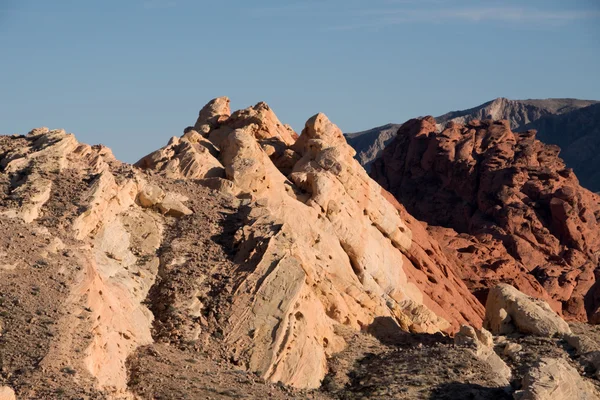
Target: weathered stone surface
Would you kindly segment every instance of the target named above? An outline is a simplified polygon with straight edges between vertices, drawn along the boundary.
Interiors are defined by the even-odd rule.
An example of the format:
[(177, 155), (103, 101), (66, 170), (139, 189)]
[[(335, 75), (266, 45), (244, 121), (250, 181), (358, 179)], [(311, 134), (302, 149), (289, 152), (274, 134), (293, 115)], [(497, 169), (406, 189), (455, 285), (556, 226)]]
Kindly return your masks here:
[(514, 360), (516, 360), (519, 358), (519, 354), (522, 350), (523, 348), (520, 344), (516, 343), (507, 343), (503, 350), (503, 354)]
[[(450, 264), (437, 244), (431, 241), (423, 242), (421, 250), (411, 250), (414, 243), (411, 232), (384, 194), (353, 158), (354, 152), (346, 143), (341, 131), (321, 113), (310, 119), (298, 141), (287, 135), (268, 107), (261, 104), (235, 113), (207, 136), (218, 143), (220, 160), (239, 195), (248, 196), (254, 201), (239, 244), (241, 250), (237, 257), (250, 258), (259, 243), (266, 243), (255, 270), (245, 281), (234, 303), (234, 324), (227, 338), (236, 354), (248, 354), (248, 366), (270, 380), (280, 380), (298, 386), (315, 386), (326, 371), (326, 357), (344, 346), (343, 340), (335, 334), (334, 325), (341, 324), (357, 329), (365, 329), (377, 317), (390, 318), (398, 328), (418, 332), (434, 332), (441, 329), (454, 330), (462, 321), (480, 326), (483, 309), (451, 271), (446, 271), (451, 277), (447, 285), (450, 295), (433, 297), (412, 282), (425, 280), (432, 287), (423, 270), (447, 280), (434, 260), (438, 259)], [(413, 263), (428, 256), (431, 245), (434, 258), (414, 268)], [(274, 154), (291, 154), (284, 166)], [(296, 302), (289, 303), (289, 293), (295, 293)], [(247, 331), (254, 332), (252, 340), (246, 336)], [(247, 304), (254, 304), (250, 312)], [(410, 280), (405, 271), (412, 273)]]
[(534, 367), (529, 370), (522, 383), (523, 387), (522, 390), (517, 391), (514, 396), (515, 400), (570, 400), (574, 399), (587, 400), (595, 400), (599, 398), (595, 389), (588, 383), (584, 381), (575, 368), (569, 365), (564, 359), (542, 358)]
[(10, 387), (6, 386), (1, 386), (0, 389), (0, 400), (16, 400), (16, 397), (14, 391)]
[(143, 169), (151, 169), (162, 173), (166, 176), (173, 179), (181, 178), (198, 179), (217, 177), (224, 177), (224, 169), (216, 157), (216, 150), (212, 144), (207, 140), (194, 135), (195, 131), (188, 131), (181, 139), (177, 138), (173, 138), (168, 145), (140, 159), (135, 165)]
[(166, 194), (161, 188), (156, 185), (145, 185), (139, 193), (137, 199), (139, 204), (143, 207), (151, 207), (161, 202), (165, 198)]
[(573, 172), (557, 157), (559, 150), (556, 146), (545, 145), (535, 139), (535, 132), (513, 133), (507, 121), (474, 120), (462, 125), (451, 121), (440, 133), (432, 117), (407, 121), (403, 124), (394, 140), (373, 165), (371, 175), (401, 202), (413, 216), (429, 224), (429, 232), (444, 246), (454, 250), (460, 260), (458, 274), (483, 303), (489, 288), (500, 282), (509, 283), (525, 293), (548, 302), (554, 310), (565, 315), (567, 319), (595, 321), (598, 304), (594, 271), (598, 263), (600, 198), (580, 186)]
[[(456, 274), (458, 260), (430, 236), (424, 225), (412, 217), (364, 172), (340, 131), (323, 113), (309, 119), (300, 138), (281, 122), (264, 102), (231, 115), (215, 102), (205, 108), (199, 129), (187, 129), (181, 138), (172, 138), (167, 146), (139, 161), (138, 168), (117, 162), (105, 148), (80, 145), (59, 147), (69, 136), (60, 132), (57, 141), (37, 148), (31, 144), (51, 132), (10, 140), (11, 151), (2, 151), (0, 161), (13, 171), (2, 175), (0, 196), (11, 195), (13, 176), (27, 176), (39, 150), (65, 160), (56, 175), (41, 176), (59, 190), (58, 180), (74, 185), (74, 204), (69, 208), (51, 193), (50, 204), (39, 209), (67, 215), (59, 219), (61, 241), (77, 261), (77, 278), (63, 301), (73, 307), (61, 323), (79, 328), (53, 340), (52, 356), (41, 364), (50, 371), (64, 365), (70, 356), (84, 374), (106, 392), (127, 395), (126, 360), (137, 347), (152, 343), (152, 315), (146, 307), (149, 296), (159, 319), (156, 325), (169, 332), (160, 338), (190, 345), (218, 347), (218, 354), (242, 369), (258, 373), (264, 379), (301, 388), (317, 388), (328, 371), (327, 359), (347, 346), (343, 330), (377, 332), (383, 320), (388, 331), (421, 333), (456, 332), (461, 324), (480, 327), (485, 310)], [(221, 250), (207, 255), (193, 252), (182, 235), (203, 230), (199, 200), (191, 197), (201, 189), (210, 199), (222, 194), (205, 190), (202, 184), (227, 194), (232, 203), (218, 212), (226, 215), (220, 236), (213, 238), (213, 228), (202, 236)], [(21, 202), (0, 201), (0, 211), (17, 209), (33, 193), (23, 190)], [(79, 353), (71, 347), (74, 336), (91, 338)], [(490, 349), (491, 338), (481, 331), (478, 340)], [(172, 188), (186, 188), (185, 199)], [(169, 220), (162, 214), (189, 217)], [(16, 148), (31, 149), (22, 156)], [(217, 176), (209, 176), (216, 167)]]
[[(91, 377), (98, 388), (116, 396), (127, 396), (126, 358), (139, 346), (152, 343), (151, 329), (152, 315), (143, 303), (158, 271), (157, 251), (162, 233), (162, 224), (157, 213), (147, 213), (134, 203), (141, 188), (149, 186), (131, 167), (127, 167), (115, 160), (110, 150), (102, 146), (90, 146), (78, 143), (72, 135), (60, 130), (37, 129), (26, 136), (2, 141), (0, 155), (0, 183), (3, 189), (0, 193), (0, 212), (6, 216), (21, 219), (36, 232), (36, 236), (48, 236), (47, 243), (40, 252), (40, 269), (44, 266), (45, 261), (68, 253), (70, 262), (65, 262), (63, 267), (74, 270), (74, 284), (65, 285), (61, 306), (65, 311), (62, 318), (54, 322), (57, 335), (53, 334), (45, 357), (39, 361), (39, 367), (45, 374), (61, 376), (65, 367), (81, 372), (80, 379), (87, 382)], [(86, 310), (89, 321), (82, 325), (82, 310)], [(79, 339), (84, 336), (89, 338), (82, 347)], [(48, 193), (40, 197), (41, 186)], [(129, 168), (130, 175), (122, 168)]]
[(506, 334), (514, 331), (548, 337), (558, 335), (569, 334), (571, 330), (566, 322), (552, 310), (546, 302), (527, 296), (508, 284), (500, 284), (490, 290), (487, 300), (484, 326), (495, 334)]
[(181, 217), (187, 215), (189, 215), (193, 213), (189, 208), (185, 206), (181, 200), (171, 193), (167, 193), (166, 195), (157, 205), (158, 208), (163, 214), (175, 217)]
[(227, 119), (231, 115), (230, 106), (230, 100), (226, 97), (220, 97), (210, 101), (200, 110), (198, 118), (193, 128), (198, 132), (207, 133), (211, 130), (210, 129), (218, 127), (220, 123)]
[(525, 131), (533, 129), (539, 132), (538, 137), (543, 143), (558, 145), (562, 150), (561, 154), (568, 167), (573, 169), (582, 185), (593, 192), (600, 191), (599, 159), (596, 150), (598, 146), (600, 123), (600, 104), (593, 100), (563, 99), (511, 100), (504, 98), (499, 98), (474, 108), (466, 110), (449, 113), (436, 118), (441, 128), (451, 122), (466, 123), (473, 120), (494, 119), (505, 119), (509, 121), (512, 129), (516, 131)]

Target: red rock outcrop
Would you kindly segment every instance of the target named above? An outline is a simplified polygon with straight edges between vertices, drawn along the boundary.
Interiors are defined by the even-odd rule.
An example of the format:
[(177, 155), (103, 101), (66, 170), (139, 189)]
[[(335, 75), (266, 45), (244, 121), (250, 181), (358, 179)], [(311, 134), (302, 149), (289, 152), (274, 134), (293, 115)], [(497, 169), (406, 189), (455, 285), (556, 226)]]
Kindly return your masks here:
[(600, 197), (580, 186), (576, 177), (558, 156), (560, 149), (556, 146), (546, 145), (535, 139), (535, 131), (513, 133), (507, 121), (472, 121), (466, 124), (451, 123), (441, 132), (436, 131), (436, 121), (431, 117), (409, 120), (402, 126), (396, 138), (373, 165), (371, 176), (393, 194), (414, 216), (430, 225), (428, 231), (445, 246), (455, 251), (461, 262), (457, 271), (481, 300), (485, 300), (488, 288), (499, 282), (507, 282), (529, 295), (547, 300), (553, 308), (571, 319), (600, 322), (594, 271), (597, 267), (600, 248)]

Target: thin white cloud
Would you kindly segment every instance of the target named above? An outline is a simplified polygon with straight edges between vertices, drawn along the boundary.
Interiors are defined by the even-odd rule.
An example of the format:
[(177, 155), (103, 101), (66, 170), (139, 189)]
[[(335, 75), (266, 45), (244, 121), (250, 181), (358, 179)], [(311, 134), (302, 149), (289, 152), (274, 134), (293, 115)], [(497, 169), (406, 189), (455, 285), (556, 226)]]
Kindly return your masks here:
[(408, 23), (437, 23), (449, 21), (479, 22), (492, 21), (510, 23), (530, 23), (554, 25), (583, 20), (600, 19), (600, 10), (547, 11), (543, 10), (514, 7), (486, 7), (478, 8), (441, 9), (400, 9), (396, 8), (380, 9), (367, 9), (359, 10), (354, 16), (360, 16), (361, 21), (333, 27), (334, 30), (347, 30), (387, 26)]

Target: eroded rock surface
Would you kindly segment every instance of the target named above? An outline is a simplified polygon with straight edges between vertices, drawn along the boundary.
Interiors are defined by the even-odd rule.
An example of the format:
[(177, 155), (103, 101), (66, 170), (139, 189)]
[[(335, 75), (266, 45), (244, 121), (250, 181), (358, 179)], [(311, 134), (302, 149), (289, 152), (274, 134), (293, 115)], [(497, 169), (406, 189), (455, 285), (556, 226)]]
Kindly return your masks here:
[[(454, 331), (462, 322), (481, 327), (483, 308), (454, 273), (453, 263), (417, 222), (410, 219), (419, 236), (415, 238), (400, 212), (403, 207), (390, 204), (388, 194), (369, 178), (354, 157), (355, 153), (347, 144), (340, 130), (321, 113), (309, 119), (300, 137), (279, 121), (271, 109), (263, 102), (247, 109), (234, 112), (228, 117), (225, 111), (210, 112), (219, 116), (212, 124), (205, 124), (198, 142), (209, 140), (217, 151), (213, 154), (225, 169), (225, 180), (200, 182), (224, 193), (246, 199), (247, 215), (235, 241), (237, 251), (234, 260), (237, 264), (248, 265), (244, 274), (236, 277), (230, 312), (224, 331), (234, 358), (251, 370), (257, 371), (267, 379), (302, 387), (316, 387), (326, 373), (328, 357), (345, 347), (345, 340), (334, 332), (337, 324), (359, 330), (367, 329), (376, 318), (390, 318), (398, 330), (421, 332)], [(169, 170), (145, 164), (146, 157), (137, 164), (167, 175)], [(434, 289), (436, 282), (445, 282), (445, 289)], [(180, 157), (176, 152), (170, 152), (171, 160)], [(162, 162), (170, 164), (168, 156)]]
[(598, 264), (599, 239), (600, 197), (579, 186), (577, 179), (558, 157), (559, 148), (546, 145), (535, 139), (535, 132), (513, 133), (506, 121), (471, 121), (464, 125), (452, 122), (442, 132), (438, 132), (433, 117), (410, 120), (401, 127), (396, 138), (373, 165), (372, 176), (401, 202), (413, 216), (429, 224), (429, 231), (443, 246), (454, 250), (460, 261), (458, 273), (483, 303), (489, 288), (500, 282), (509, 283), (527, 294), (547, 301), (553, 309), (572, 320), (596, 321), (598, 308), (595, 270)]
[(514, 400), (543, 400), (547, 399), (560, 400), (569, 400), (573, 399), (590, 400), (594, 400), (598, 399), (598, 393), (589, 383), (584, 381), (577, 371), (562, 359), (542, 358), (539, 363), (530, 370), (523, 380), (523, 389), (515, 393)]
[(549, 337), (566, 335), (571, 333), (569, 326), (564, 320), (553, 311), (547, 303), (539, 299), (535, 299), (520, 292), (512, 286), (505, 284), (500, 284), (491, 289), (487, 298), (484, 326), (494, 333), (502, 335), (512, 333), (516, 331), (523, 333)]
[[(73, 261), (65, 266), (64, 292), (56, 295), (66, 311), (54, 319), (58, 333), (40, 347), (45, 354), (40, 364), (45, 370), (68, 376), (71, 370), (91, 390), (122, 397), (129, 397), (127, 360), (139, 348), (160, 341), (183, 346), (196, 341), (215, 357), (225, 357), (241, 369), (257, 373), (264, 379), (300, 388), (317, 388), (328, 371), (328, 359), (348, 345), (337, 328), (376, 332), (376, 319), (389, 319), (386, 330), (422, 333), (453, 332), (462, 324), (481, 326), (483, 309), (454, 272), (454, 260), (447, 257), (436, 241), (380, 188), (363, 170), (339, 129), (321, 113), (309, 119), (301, 137), (279, 121), (265, 102), (231, 114), (226, 97), (214, 100), (203, 109), (194, 128), (186, 128), (182, 136), (172, 138), (167, 146), (139, 160), (136, 168), (118, 162), (106, 147), (82, 145), (64, 131), (34, 130), (28, 136), (2, 137), (0, 156), (2, 192), (0, 212), (9, 223), (45, 231), (52, 240), (41, 254), (69, 254)], [(9, 258), (1, 262), (16, 280), (34, 262)], [(216, 221), (205, 209), (223, 210), (226, 220), (215, 232), (205, 220)], [(37, 389), (42, 396), (59, 389), (51, 385)], [(23, 379), (13, 381), (19, 393), (24, 393)], [(213, 265), (207, 262), (205, 251), (214, 255)], [(18, 325), (7, 324), (12, 333)]]
[[(118, 162), (107, 147), (79, 144), (74, 136), (62, 130), (35, 129), (25, 136), (3, 137), (0, 142), (0, 217), (7, 249), (3, 254), (3, 263), (12, 266), (2, 271), (2, 307), (12, 306), (3, 323), (3, 367), (11, 377), (11, 384), (23, 398), (51, 398), (104, 392), (116, 398), (128, 398), (126, 359), (139, 346), (153, 343), (151, 331), (153, 316), (144, 303), (158, 272), (159, 261), (157, 250), (161, 243), (164, 223), (161, 214), (136, 205), (136, 197), (147, 184), (144, 177), (133, 168)], [(37, 368), (23, 368), (24, 354), (35, 354)], [(67, 391), (74, 386), (63, 383), (70, 378), (79, 381), (75, 392)], [(39, 332), (36, 325), (43, 325), (48, 331)], [(47, 381), (43, 376), (53, 377)]]
[[(0, 137), (0, 226), (5, 233), (0, 242), (0, 340), (2, 344), (0, 383), (14, 389), (19, 398), (147, 398), (167, 395), (170, 391), (182, 396), (239, 396), (257, 384), (256, 394), (278, 398), (349, 398), (370, 395), (481, 395), (485, 398), (508, 398), (510, 373), (494, 351), (491, 336), (481, 329), (485, 309), (463, 282), (460, 257), (433, 237), (425, 224), (414, 218), (363, 170), (338, 127), (322, 113), (309, 119), (300, 137), (280, 121), (265, 102), (231, 114), (228, 98), (218, 98), (202, 109), (194, 126), (133, 166), (116, 161), (107, 147), (82, 145), (63, 131), (35, 130), (26, 136)], [(474, 339), (469, 350), (455, 346), (446, 334), (458, 332), (460, 325), (473, 326), (457, 337)], [(432, 368), (415, 369), (414, 359), (433, 360)], [(316, 392), (325, 377), (336, 375), (326, 392)], [(479, 386), (455, 386), (455, 380), (468, 381), (474, 377)], [(347, 376), (340, 370), (333, 374), (337, 360), (346, 365)], [(395, 372), (409, 378), (408, 388)], [(364, 350), (354, 355), (354, 343)], [(399, 369), (384, 369), (398, 361)], [(424, 389), (418, 380), (432, 384)]]

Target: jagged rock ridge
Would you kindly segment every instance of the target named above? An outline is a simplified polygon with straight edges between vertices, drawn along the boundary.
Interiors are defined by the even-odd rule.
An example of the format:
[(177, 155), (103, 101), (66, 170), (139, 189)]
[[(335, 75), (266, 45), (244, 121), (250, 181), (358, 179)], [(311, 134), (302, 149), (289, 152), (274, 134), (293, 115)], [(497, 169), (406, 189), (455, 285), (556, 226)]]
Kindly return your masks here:
[[(366, 175), (338, 128), (321, 113), (309, 119), (301, 137), (280, 122), (266, 103), (231, 113), (228, 98), (218, 98), (201, 110), (196, 124), (133, 167), (115, 160), (107, 147), (83, 145), (61, 130), (36, 129), (26, 136), (0, 137), (0, 225), (4, 233), (0, 240), (0, 345), (0, 393), (11, 397), (14, 389), (19, 398), (226, 398), (235, 397), (278, 398), (449, 397), (510, 398), (507, 380), (518, 389), (527, 361), (537, 359), (538, 343), (524, 349), (514, 339), (494, 338), (480, 328), (485, 311), (458, 276), (458, 255), (436, 241), (394, 198)], [(478, 340), (470, 350), (457, 347), (441, 331), (456, 332), (462, 324), (461, 333)], [(533, 371), (525, 389), (532, 394), (549, 372), (543, 368)], [(563, 379), (572, 379), (574, 360), (568, 359), (554, 386), (566, 389)], [(587, 336), (571, 335), (571, 339), (587, 357), (594, 357)], [(541, 346), (545, 355), (567, 356), (555, 339)], [(321, 391), (303, 391), (262, 381), (279, 382), (302, 388), (321, 386)], [(497, 346), (506, 346), (514, 360), (499, 359)], [(515, 321), (523, 317), (508, 306), (502, 302)], [(529, 353), (519, 362), (520, 349)]]
[[(600, 124), (600, 104), (595, 100), (557, 99), (512, 100), (504, 98), (499, 98), (470, 109), (450, 112), (436, 118), (438, 129), (442, 129), (450, 122), (465, 123), (472, 120), (492, 119), (497, 120), (508, 120), (513, 131), (537, 130), (539, 139), (548, 144), (555, 144), (561, 147), (561, 155), (568, 167), (573, 168), (583, 186), (595, 192), (600, 191), (600, 178), (598, 174), (600, 163), (597, 155), (600, 148), (598, 128)], [(357, 158), (369, 172), (372, 162), (380, 155), (384, 148), (395, 136), (401, 124), (390, 124), (369, 130), (348, 135), (348, 142), (357, 152)]]
[(444, 245), (456, 250), (460, 260), (461, 276), (483, 302), (489, 287), (500, 281), (511, 283), (527, 294), (549, 301), (553, 308), (571, 319), (597, 322), (599, 318), (595, 272), (598, 262), (599, 241), (600, 197), (580, 186), (572, 170), (566, 167), (557, 155), (559, 150), (556, 146), (546, 145), (535, 139), (535, 131), (513, 134), (508, 121), (474, 120), (464, 125), (452, 122), (441, 132), (437, 131), (435, 119), (429, 117), (409, 121), (402, 126), (394, 142), (385, 149), (381, 158), (374, 163), (372, 176), (406, 206), (411, 214), (431, 225), (428, 230)]
[[(269, 107), (264, 103), (230, 114), (227, 99), (217, 99), (201, 111), (195, 129), (189, 128), (181, 139), (172, 139), (168, 146), (143, 158), (137, 166), (162, 171), (172, 177), (204, 179), (204, 183), (236, 196), (247, 198), (251, 206), (236, 245), (240, 250), (235, 257), (236, 264), (251, 264), (249, 275), (241, 278), (233, 300), (226, 338), (237, 358), (269, 379), (299, 386), (317, 386), (326, 371), (326, 358), (344, 347), (344, 340), (335, 333), (337, 325), (366, 330), (375, 318), (388, 318), (401, 329), (420, 332), (457, 329), (459, 323), (481, 324), (482, 308), (450, 268), (441, 271), (439, 263), (451, 264), (437, 243), (428, 237), (415, 247), (412, 232), (399, 215), (397, 210), (353, 158), (355, 152), (346, 143), (341, 131), (321, 113), (310, 119), (300, 137), (280, 122)], [(202, 165), (212, 164), (220, 162), (225, 175), (210, 178), (197, 174)], [(441, 291), (433, 283), (447, 281), (447, 290)], [(183, 163), (184, 159), (194, 160), (191, 164)]]
[[(173, 137), (166, 147), (141, 159), (136, 168), (116, 161), (107, 147), (82, 145), (72, 135), (59, 130), (37, 129), (24, 136), (2, 137), (0, 153), (1, 182), (0, 221), (25, 238), (21, 241), (11, 237), (12, 243), (39, 242), (27, 259), (16, 251), (3, 255), (2, 264), (7, 274), (2, 291), (10, 294), (4, 304), (19, 298), (3, 326), (7, 329), (6, 364), (18, 369), (22, 350), (18, 344), (19, 331), (29, 324), (36, 325), (34, 294), (27, 293), (29, 282), (22, 273), (38, 263), (47, 267), (33, 270), (41, 283), (61, 275), (60, 284), (44, 295), (57, 311), (46, 326), (53, 328), (52, 336), (28, 336), (29, 343), (47, 337), (38, 346), (42, 368), (13, 376), (11, 384), (22, 395), (50, 397), (70, 386), (69, 396), (103, 392), (115, 398), (131, 398), (131, 372), (140, 368), (127, 364), (129, 359), (157, 340), (180, 345), (203, 342), (203, 347), (268, 380), (302, 388), (319, 386), (328, 369), (326, 360), (347, 345), (340, 329), (377, 332), (376, 320), (387, 320), (386, 330), (430, 333), (457, 330), (460, 324), (481, 325), (484, 309), (454, 272), (454, 262), (414, 219), (403, 220), (401, 207), (388, 201), (389, 195), (370, 179), (355, 159), (340, 130), (321, 113), (309, 119), (301, 137), (280, 122), (266, 103), (231, 113), (226, 97), (209, 103), (200, 113), (194, 128), (188, 128), (182, 137)], [(189, 249), (203, 237), (205, 229), (224, 230), (220, 234), (222, 247), (214, 247), (214, 265)], [(213, 208), (224, 210), (225, 220), (218, 226), (198, 218)], [(72, 370), (79, 383), (75, 388), (64, 383)], [(43, 374), (62, 378), (42, 385)], [(205, 186), (215, 190), (209, 198)]]

